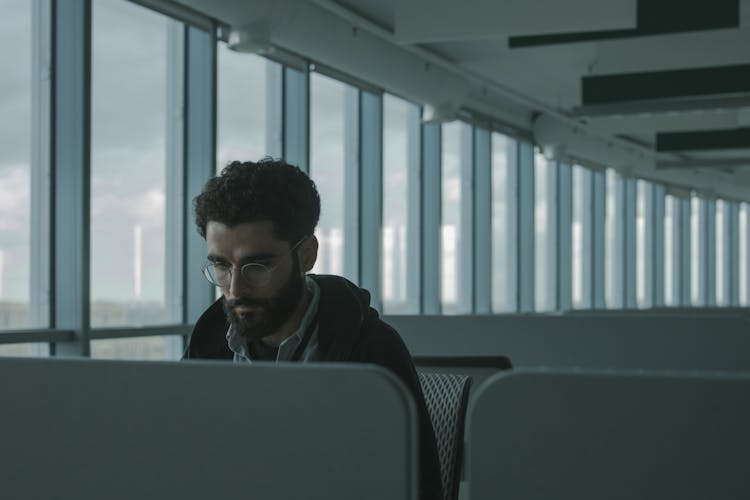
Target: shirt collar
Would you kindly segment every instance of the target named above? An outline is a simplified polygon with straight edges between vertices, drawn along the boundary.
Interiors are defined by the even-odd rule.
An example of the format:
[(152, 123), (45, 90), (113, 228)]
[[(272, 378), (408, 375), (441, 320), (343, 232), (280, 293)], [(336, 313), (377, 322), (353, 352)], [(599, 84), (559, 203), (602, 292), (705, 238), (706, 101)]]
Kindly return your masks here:
[[(319, 287), (312, 278), (306, 275), (306, 286), (312, 295), (310, 302), (304, 315), (297, 329), (279, 345), (277, 357), (277, 361), (290, 361), (297, 348), (302, 341), (305, 333), (310, 324), (314, 319), (317, 313), (320, 297), (320, 291)], [(231, 324), (226, 333), (226, 338), (230, 349), (234, 354), (234, 361), (239, 362), (243, 361), (252, 362), (246, 343), (239, 336), (234, 334)]]

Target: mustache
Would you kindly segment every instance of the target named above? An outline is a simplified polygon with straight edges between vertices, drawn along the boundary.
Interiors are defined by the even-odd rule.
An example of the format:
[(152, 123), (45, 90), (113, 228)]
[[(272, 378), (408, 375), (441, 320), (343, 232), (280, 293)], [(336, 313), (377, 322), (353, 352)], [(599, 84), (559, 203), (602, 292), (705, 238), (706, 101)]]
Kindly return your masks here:
[(268, 300), (260, 299), (254, 299), (242, 297), (225, 301), (225, 306), (228, 310), (232, 310), (236, 307), (241, 306), (267, 306), (269, 302)]

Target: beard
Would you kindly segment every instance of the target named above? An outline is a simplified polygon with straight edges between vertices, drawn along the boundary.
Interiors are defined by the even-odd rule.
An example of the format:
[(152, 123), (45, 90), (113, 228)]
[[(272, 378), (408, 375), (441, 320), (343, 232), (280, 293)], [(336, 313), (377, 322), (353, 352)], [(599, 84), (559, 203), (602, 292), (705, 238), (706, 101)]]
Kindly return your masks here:
[[(285, 283), (273, 297), (254, 299), (242, 297), (223, 302), (224, 310), (231, 325), (234, 334), (238, 335), (246, 341), (259, 340), (275, 333), (293, 314), (303, 295), (304, 281), (303, 277), (299, 270), (299, 265), (295, 255), (292, 273)], [(237, 314), (234, 308), (241, 305), (260, 306), (255, 311), (243, 314)]]

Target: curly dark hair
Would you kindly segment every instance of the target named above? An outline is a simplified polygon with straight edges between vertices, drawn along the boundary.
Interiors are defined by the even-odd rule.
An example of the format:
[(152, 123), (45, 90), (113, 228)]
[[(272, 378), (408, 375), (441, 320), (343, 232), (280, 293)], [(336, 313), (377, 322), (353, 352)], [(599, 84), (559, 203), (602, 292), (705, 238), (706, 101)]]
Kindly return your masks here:
[(219, 175), (208, 180), (201, 193), (193, 201), (195, 220), (198, 231), (205, 240), (206, 234), (206, 227), (209, 221), (216, 221), (230, 227), (243, 223), (264, 220), (271, 220), (277, 237), (292, 244), (313, 233), (319, 219), (320, 211), (320, 198), (314, 183), (302, 170), (283, 161), (266, 157), (255, 163), (234, 161), (228, 164)]

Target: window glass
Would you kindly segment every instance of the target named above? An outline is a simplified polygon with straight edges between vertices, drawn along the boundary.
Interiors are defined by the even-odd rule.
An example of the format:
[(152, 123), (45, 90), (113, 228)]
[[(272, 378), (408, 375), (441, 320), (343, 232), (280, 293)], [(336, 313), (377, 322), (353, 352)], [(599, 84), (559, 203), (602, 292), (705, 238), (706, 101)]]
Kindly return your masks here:
[(510, 312), (516, 310), (516, 269), (515, 248), (517, 235), (515, 219), (515, 196), (516, 180), (514, 164), (516, 141), (498, 133), (492, 133), (492, 299), (493, 312)]
[(469, 200), (465, 199), (467, 183), (471, 182), (468, 173), (471, 159), (470, 152), (471, 128), (467, 124), (456, 121), (442, 125), (442, 155), (441, 178), (442, 193), (441, 254), (441, 296), (442, 310), (444, 314), (454, 314), (469, 313), (471, 305), (466, 293), (467, 283), (471, 283), (471, 255), (464, 234), (469, 228), (465, 226), (467, 214), (464, 209)]
[(149, 337), (95, 340), (91, 341), (91, 357), (102, 359), (137, 360), (179, 360), (182, 355), (182, 336), (156, 336)]
[(665, 198), (664, 228), (664, 303), (668, 306), (674, 306), (679, 304), (679, 288), (681, 285), (681, 278), (679, 270), (678, 249), (679, 242), (678, 235), (678, 220), (679, 200), (674, 196), (667, 194)]
[(607, 169), (606, 174), (605, 230), (605, 303), (608, 308), (622, 308), (624, 296), (623, 291), (624, 281), (623, 235), (624, 229), (623, 219), (624, 201), (624, 180), (612, 169)]
[(591, 285), (593, 260), (591, 255), (592, 245), (592, 212), (591, 208), (592, 194), (592, 172), (578, 165), (573, 165), (572, 170), (572, 270), (571, 274), (572, 282), (572, 307), (579, 309), (592, 307)]
[(232, 161), (256, 161), (270, 153), (267, 146), (267, 131), (266, 120), (269, 97), (267, 90), (267, 72), (271, 66), (278, 66), (260, 56), (230, 50), (225, 43), (219, 42), (217, 51), (217, 171)]
[(157, 324), (171, 321), (165, 305), (165, 202), (167, 147), (166, 140), (167, 120), (176, 114), (167, 107), (167, 70), (169, 19), (133, 3), (120, 0), (98, 0), (92, 4), (91, 201), (91, 325), (96, 326)]
[(537, 149), (534, 159), (535, 170), (534, 175), (535, 191), (534, 195), (535, 211), (534, 227), (535, 231), (535, 311), (549, 311), (555, 309), (556, 289), (556, 252), (557, 248), (556, 233), (556, 175), (555, 162), (547, 161)]
[(716, 306), (725, 306), (729, 305), (729, 273), (728, 244), (729, 246), (727, 229), (728, 229), (729, 206), (724, 200), (716, 200), (715, 246), (715, 266)]
[(690, 224), (691, 266), (691, 303), (694, 305), (705, 305), (705, 293), (704, 289), (705, 285), (706, 254), (704, 246), (705, 238), (703, 231), (705, 227), (705, 223), (703, 211), (705, 201), (694, 195), (691, 199)]
[(392, 314), (417, 313), (418, 309), (417, 297), (409, 295), (409, 275), (415, 271), (409, 268), (408, 244), (413, 232), (417, 229), (409, 226), (410, 183), (412, 178), (409, 174), (411, 169), (418, 168), (416, 151), (419, 147), (418, 139), (419, 135), (418, 109), (415, 105), (387, 94), (383, 98), (383, 196), (381, 281), (384, 312)]
[(652, 275), (653, 263), (651, 225), (649, 220), (652, 213), (652, 196), (653, 184), (642, 180), (637, 180), (636, 185), (636, 281), (636, 299), (638, 308), (646, 308), (652, 306)]
[(14, 344), (0, 345), (0, 357), (49, 357), (49, 344), (43, 343), (20, 343), (18, 344)]
[(748, 252), (748, 239), (750, 236), (748, 229), (748, 205), (745, 203), (741, 203), (739, 212), (738, 223), (738, 259), (739, 267), (738, 271), (739, 275), (739, 303), (744, 306), (750, 304), (749, 281), (748, 273), (750, 269), (749, 261), (750, 255)]
[[(48, 222), (45, 209), (49, 202), (49, 193), (45, 183), (46, 165), (36, 164), (31, 151), (44, 149), (46, 144), (35, 144), (31, 126), (41, 126), (32, 122), (33, 109), (32, 52), (32, 7), (34, 3), (27, 0), (0, 0), (0, 330), (48, 326), (48, 271), (46, 267), (48, 247)], [(18, 346), (24, 350), (28, 346)]]
[(321, 200), (321, 209), (320, 220), (315, 233), (319, 242), (318, 258), (312, 273), (345, 275), (345, 253), (347, 243), (354, 245), (354, 241), (349, 242), (345, 241), (345, 210), (357, 210), (354, 206), (346, 206), (345, 201), (348, 176), (357, 166), (347, 160), (347, 153), (353, 144), (346, 142), (352, 140), (351, 131), (357, 129), (356, 125), (349, 123), (348, 112), (353, 88), (341, 82), (317, 73), (311, 73), (310, 78), (310, 175), (316, 184)]

